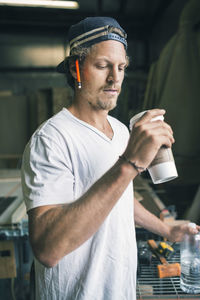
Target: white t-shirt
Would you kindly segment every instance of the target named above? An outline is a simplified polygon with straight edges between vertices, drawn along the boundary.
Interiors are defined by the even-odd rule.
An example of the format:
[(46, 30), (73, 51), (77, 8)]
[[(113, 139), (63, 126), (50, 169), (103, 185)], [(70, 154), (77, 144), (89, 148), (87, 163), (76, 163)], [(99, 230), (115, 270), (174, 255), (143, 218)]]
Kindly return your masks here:
[[(67, 203), (73, 202), (86, 192), (94, 182), (98, 180), (118, 159), (125, 149), (129, 136), (128, 128), (113, 117), (107, 116), (114, 133), (112, 140), (97, 129), (73, 116), (66, 108), (44, 123), (33, 135), (24, 152), (22, 168), (22, 186), (27, 210), (44, 205)], [(99, 229), (91, 238), (74, 251), (62, 258), (54, 268), (46, 268), (35, 259), (36, 277), (36, 299), (43, 300), (136, 300), (136, 281), (137, 253), (133, 215), (133, 186), (131, 182)]]

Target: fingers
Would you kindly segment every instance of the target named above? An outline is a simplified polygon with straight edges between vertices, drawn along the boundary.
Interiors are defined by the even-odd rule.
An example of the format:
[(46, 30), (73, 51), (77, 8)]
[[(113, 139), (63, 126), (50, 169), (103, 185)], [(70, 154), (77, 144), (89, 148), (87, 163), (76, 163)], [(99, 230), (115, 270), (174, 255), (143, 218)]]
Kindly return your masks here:
[(149, 121), (151, 122), (140, 124), (138, 123), (140, 122), (135, 123), (134, 127), (137, 128), (141, 128), (138, 130), (145, 131), (151, 131), (155, 129), (166, 130), (170, 133), (169, 134), (173, 135), (173, 132), (171, 128), (166, 122), (162, 121), (152, 121), (154, 122)]
[(147, 139), (152, 140), (153, 143), (158, 145), (159, 147), (163, 145), (168, 146), (166, 147), (171, 147), (171, 146), (175, 141), (173, 136), (173, 132), (171, 128), (166, 122), (162, 121), (155, 121), (153, 122), (149, 121), (151, 122), (141, 124), (140, 125), (138, 121), (134, 126), (133, 131), (137, 132), (143, 139)]
[(158, 120), (154, 121), (155, 117), (161, 116), (161, 117), (165, 114), (165, 110), (163, 109), (151, 109), (153, 110), (149, 110), (134, 124), (134, 128), (139, 128), (139, 132), (143, 132), (147, 137), (152, 135), (152, 138), (155, 134), (155, 137), (161, 137), (160, 141), (163, 140), (161, 145), (166, 145), (164, 146), (170, 147), (175, 141), (173, 136), (173, 132), (170, 126), (165, 122), (161, 120)]
[[(160, 139), (160, 145), (163, 145), (171, 147), (171, 146), (175, 141), (173, 135), (173, 133), (170, 126), (169, 127), (167, 123), (161, 122), (163, 124), (157, 124), (159, 125), (154, 127), (150, 129), (149, 130), (149, 134), (150, 134), (156, 138)], [(167, 140), (166, 141), (170, 140), (169, 141), (170, 145), (169, 146), (167, 141), (167, 145), (164, 141)]]
[(193, 228), (187, 225), (190, 223), (188, 223), (184, 224), (171, 226), (169, 235), (168, 239), (172, 241), (173, 242), (181, 242), (183, 239), (185, 234), (193, 235), (198, 233), (200, 230), (200, 226), (196, 225), (196, 228)]
[(194, 227), (189, 226), (189, 223), (181, 225), (180, 226), (180, 230), (181, 228), (184, 232), (185, 233), (190, 234), (194, 235), (192, 234), (197, 234), (200, 230), (200, 226), (196, 225), (196, 227), (192, 228)]
[(197, 234), (200, 230), (200, 228), (197, 224), (195, 228), (188, 226), (188, 233), (191, 234)]
[(147, 122), (151, 121), (152, 119), (158, 116), (163, 116), (165, 114), (165, 110), (163, 109), (151, 109), (153, 110), (148, 110), (137, 122), (139, 125), (144, 123)]
[(172, 144), (174, 143), (173, 132), (170, 126), (166, 122), (159, 120), (155, 120), (157, 121), (151, 120), (158, 116), (162, 116), (165, 114), (165, 110), (161, 109), (154, 109), (148, 111), (144, 114), (142, 118), (133, 125), (128, 145), (126, 149), (126, 156), (129, 160), (133, 160), (143, 167), (147, 168), (154, 158), (156, 154), (161, 147), (161, 146), (165, 146), (171, 148)]
[(171, 135), (173, 135), (173, 131), (170, 125), (163, 121), (154, 121), (152, 122), (151, 122), (153, 126), (152, 127), (152, 128), (157, 127), (158, 127), (168, 130)]

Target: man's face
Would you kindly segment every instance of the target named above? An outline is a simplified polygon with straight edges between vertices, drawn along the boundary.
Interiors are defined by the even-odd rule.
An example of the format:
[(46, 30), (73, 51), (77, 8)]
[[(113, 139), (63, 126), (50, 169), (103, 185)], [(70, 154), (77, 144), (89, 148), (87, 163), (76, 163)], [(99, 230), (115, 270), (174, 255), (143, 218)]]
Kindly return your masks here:
[(127, 64), (126, 53), (123, 44), (117, 41), (109, 40), (94, 45), (91, 49), (84, 62), (81, 71), (81, 76), (82, 86), (81, 93), (83, 100), (87, 102), (94, 110), (104, 110), (108, 111), (112, 109), (116, 106), (118, 96), (121, 90), (121, 86), (124, 78), (124, 72)]

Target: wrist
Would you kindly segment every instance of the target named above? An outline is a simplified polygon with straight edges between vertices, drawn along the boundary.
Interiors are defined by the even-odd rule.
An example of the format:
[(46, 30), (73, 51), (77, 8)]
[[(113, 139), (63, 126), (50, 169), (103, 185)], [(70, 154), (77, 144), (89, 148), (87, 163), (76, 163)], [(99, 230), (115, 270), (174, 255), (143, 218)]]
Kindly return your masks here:
[(172, 229), (172, 226), (171, 225), (164, 222), (163, 223), (165, 226), (164, 232), (163, 236), (169, 241), (170, 241), (172, 237), (171, 238), (172, 232), (171, 233)]
[(120, 157), (119, 155), (119, 159), (132, 166), (132, 168), (134, 168), (137, 172), (139, 175), (143, 172), (146, 171), (146, 168), (145, 168), (141, 166), (137, 165), (137, 163), (128, 159), (123, 153)]

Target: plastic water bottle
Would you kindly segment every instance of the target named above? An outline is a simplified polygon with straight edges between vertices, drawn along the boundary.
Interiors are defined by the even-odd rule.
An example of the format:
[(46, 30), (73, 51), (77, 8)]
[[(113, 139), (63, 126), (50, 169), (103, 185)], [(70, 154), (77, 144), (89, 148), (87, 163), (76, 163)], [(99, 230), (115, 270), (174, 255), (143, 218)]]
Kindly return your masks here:
[[(194, 235), (190, 235), (186, 234), (180, 246), (181, 264), (181, 271), (180, 286), (183, 291), (187, 293), (194, 294), (200, 293), (200, 233), (198, 233)], [(194, 223), (189, 223), (189, 226), (196, 228), (196, 224)]]

